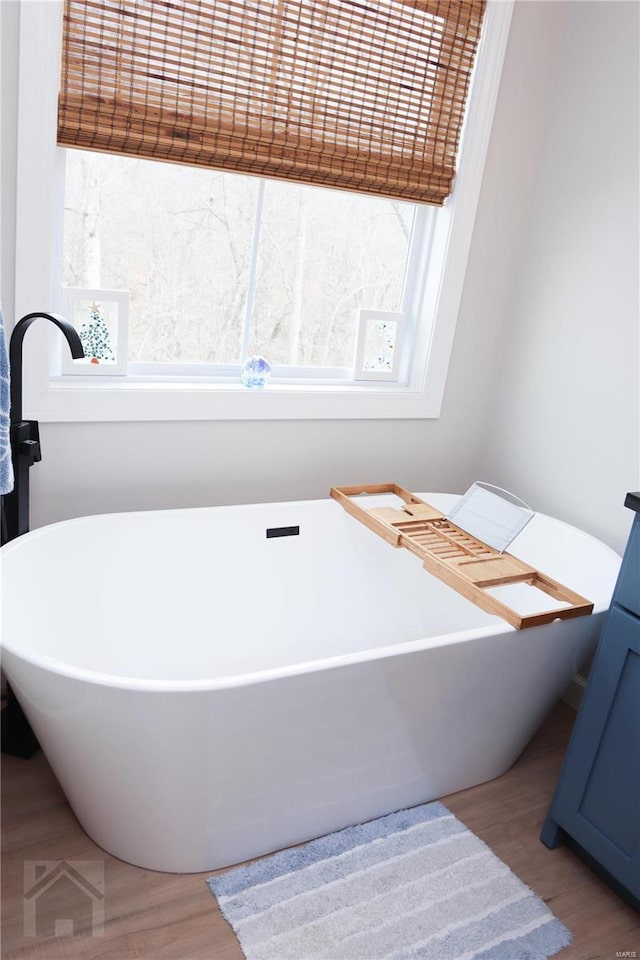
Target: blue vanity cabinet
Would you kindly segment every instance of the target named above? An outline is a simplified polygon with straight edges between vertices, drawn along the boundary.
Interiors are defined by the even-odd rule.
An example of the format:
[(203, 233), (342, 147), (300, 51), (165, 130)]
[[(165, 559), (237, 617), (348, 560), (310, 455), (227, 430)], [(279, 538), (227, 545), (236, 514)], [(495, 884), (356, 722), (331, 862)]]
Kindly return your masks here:
[(571, 840), (593, 865), (600, 869), (636, 907), (640, 907), (640, 492), (626, 496), (625, 504), (636, 512), (609, 612), (589, 677), (586, 690), (555, 793), (541, 835), (542, 840), (550, 849), (567, 840)]

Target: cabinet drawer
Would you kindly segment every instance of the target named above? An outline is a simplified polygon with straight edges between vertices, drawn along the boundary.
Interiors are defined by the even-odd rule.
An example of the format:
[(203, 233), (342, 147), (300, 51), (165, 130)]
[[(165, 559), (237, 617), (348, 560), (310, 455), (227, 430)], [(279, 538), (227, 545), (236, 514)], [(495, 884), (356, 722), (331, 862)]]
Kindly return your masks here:
[(614, 596), (615, 602), (636, 614), (640, 617), (640, 521), (636, 518), (624, 556), (617, 586)]

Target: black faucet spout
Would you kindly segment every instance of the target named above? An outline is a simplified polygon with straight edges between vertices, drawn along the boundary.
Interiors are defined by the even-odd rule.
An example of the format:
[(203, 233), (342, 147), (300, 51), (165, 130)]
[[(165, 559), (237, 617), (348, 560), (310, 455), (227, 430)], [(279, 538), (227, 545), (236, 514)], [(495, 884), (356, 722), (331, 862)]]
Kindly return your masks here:
[(11, 381), (10, 390), (10, 432), (14, 478), (14, 490), (3, 498), (4, 521), (2, 542), (7, 542), (29, 531), (29, 468), (41, 459), (41, 454), (38, 422), (34, 420), (24, 420), (22, 414), (23, 358), (23, 342), (25, 334), (34, 321), (41, 318), (49, 321), (59, 328), (65, 337), (74, 358), (83, 358), (84, 352), (78, 333), (66, 319), (54, 313), (39, 311), (24, 315), (14, 326), (9, 343), (9, 360)]
[(56, 314), (45, 312), (32, 312), (22, 317), (15, 325), (11, 334), (9, 345), (9, 359), (11, 375), (11, 424), (22, 422), (22, 402), (23, 342), (25, 334), (34, 321), (40, 318), (46, 319), (56, 325), (66, 338), (71, 354), (74, 359), (84, 358), (84, 351), (78, 334), (74, 327), (64, 318)]

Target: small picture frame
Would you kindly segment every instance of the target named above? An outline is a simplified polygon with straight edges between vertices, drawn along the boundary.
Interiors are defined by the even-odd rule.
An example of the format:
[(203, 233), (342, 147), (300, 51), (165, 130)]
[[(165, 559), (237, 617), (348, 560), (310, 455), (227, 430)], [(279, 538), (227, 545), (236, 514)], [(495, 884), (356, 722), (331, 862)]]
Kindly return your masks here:
[(127, 345), (129, 292), (122, 291), (76, 288), (63, 288), (63, 315), (77, 330), (85, 352), (85, 359), (73, 360), (66, 348), (62, 350), (62, 372), (66, 375), (101, 376), (121, 376), (127, 373)]
[(399, 377), (402, 340), (404, 329), (404, 314), (361, 309), (358, 312), (358, 325), (356, 349), (354, 379), (373, 381), (398, 381)]

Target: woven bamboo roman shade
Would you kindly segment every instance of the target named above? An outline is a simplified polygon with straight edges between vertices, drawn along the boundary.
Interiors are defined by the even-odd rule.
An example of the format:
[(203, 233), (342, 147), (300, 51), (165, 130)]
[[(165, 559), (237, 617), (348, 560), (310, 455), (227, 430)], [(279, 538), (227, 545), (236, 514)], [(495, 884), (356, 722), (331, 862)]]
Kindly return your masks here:
[(470, 77), (480, 33), (485, 0), (201, 0), (65, 0), (58, 143), (63, 145), (165, 160), (438, 204), (450, 194)]

